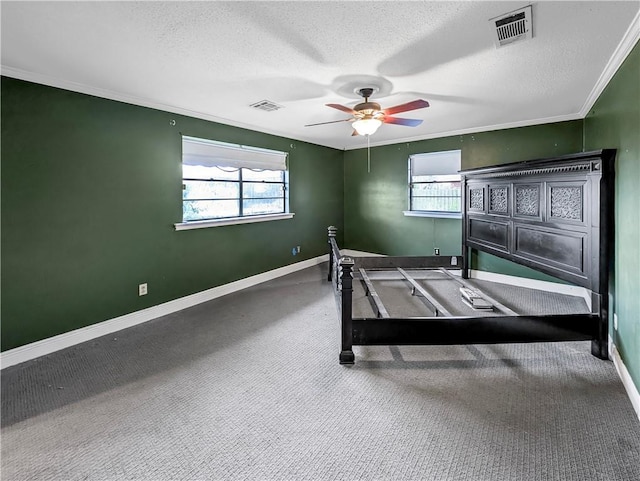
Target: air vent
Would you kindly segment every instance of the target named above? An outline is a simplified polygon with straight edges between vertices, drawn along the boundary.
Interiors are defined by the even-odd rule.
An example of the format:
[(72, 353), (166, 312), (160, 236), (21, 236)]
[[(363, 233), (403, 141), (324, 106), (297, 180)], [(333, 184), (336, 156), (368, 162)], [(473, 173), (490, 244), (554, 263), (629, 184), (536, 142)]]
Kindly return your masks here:
[(249, 106), (260, 110), (269, 111), (275, 111), (280, 109), (283, 108), (283, 107), (275, 103), (268, 100), (263, 100), (250, 105)]
[(494, 41), (497, 49), (498, 48), (517, 41), (524, 40), (532, 38), (532, 13), (531, 5), (523, 8), (494, 18), (490, 20), (491, 27), (494, 33)]

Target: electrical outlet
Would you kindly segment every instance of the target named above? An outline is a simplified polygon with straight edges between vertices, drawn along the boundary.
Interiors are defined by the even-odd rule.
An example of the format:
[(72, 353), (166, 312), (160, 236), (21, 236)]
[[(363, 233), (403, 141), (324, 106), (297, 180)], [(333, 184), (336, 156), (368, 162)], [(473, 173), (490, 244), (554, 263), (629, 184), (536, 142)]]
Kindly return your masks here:
[(616, 313), (613, 314), (613, 318), (614, 330), (616, 330), (617, 332), (618, 326), (618, 317)]
[(438, 248), (434, 248), (434, 255), (439, 256), (440, 254), (440, 249)]
[(300, 246), (296, 246), (296, 250), (298, 254), (299, 253), (301, 252), (301, 248)]
[(148, 291), (148, 287), (147, 283), (142, 283), (144, 284), (139, 284), (139, 296), (142, 296), (147, 295)]

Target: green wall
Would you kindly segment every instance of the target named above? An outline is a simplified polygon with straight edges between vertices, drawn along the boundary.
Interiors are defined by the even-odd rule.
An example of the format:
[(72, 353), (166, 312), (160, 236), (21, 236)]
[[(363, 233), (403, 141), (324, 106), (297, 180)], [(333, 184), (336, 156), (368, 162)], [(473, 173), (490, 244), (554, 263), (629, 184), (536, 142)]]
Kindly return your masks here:
[[(389, 255), (433, 255), (435, 246), (440, 248), (441, 255), (461, 255), (461, 220), (412, 217), (405, 217), (402, 212), (408, 208), (408, 156), (415, 153), (461, 149), (462, 169), (554, 156), (582, 151), (583, 121), (572, 121), (558, 123), (478, 133), (376, 147), (370, 150), (370, 172), (367, 171), (367, 149), (360, 149), (345, 152), (345, 244), (347, 248)], [(558, 282), (555, 278), (491, 255), (474, 251), (471, 264), (477, 269)]]
[(636, 386), (640, 389), (640, 296), (638, 290), (640, 286), (640, 44), (637, 44), (599, 98), (585, 119), (585, 148), (590, 149), (605, 147), (618, 149), (616, 163), (615, 210), (615, 244), (614, 281), (609, 293), (613, 300), (611, 311), (618, 315), (618, 330), (614, 330), (612, 321), (610, 325), (610, 333)]
[[(136, 311), (200, 291), (326, 253), (326, 226), (343, 226), (343, 153), (337, 150), (188, 117), (117, 102), (3, 77), (1, 83), (2, 135), (2, 351)], [(290, 205), (294, 219), (175, 232), (173, 224), (181, 221), (181, 134), (290, 152)], [(148, 282), (149, 295), (138, 297), (138, 283)], [(301, 254), (293, 257), (290, 249), (300, 244)]]

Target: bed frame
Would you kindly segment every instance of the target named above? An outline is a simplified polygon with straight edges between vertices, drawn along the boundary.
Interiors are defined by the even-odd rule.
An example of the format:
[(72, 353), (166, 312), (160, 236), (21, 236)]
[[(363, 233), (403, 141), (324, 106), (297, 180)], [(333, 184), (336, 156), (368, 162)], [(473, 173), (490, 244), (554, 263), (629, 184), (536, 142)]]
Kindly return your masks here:
[[(520, 162), (462, 171), (463, 213), (462, 256), (394, 257), (350, 257), (341, 255), (336, 239), (337, 229), (329, 226), (329, 280), (333, 283), (341, 324), (341, 347), (339, 358), (341, 364), (354, 364), (353, 345), (440, 345), (591, 340), (591, 354), (602, 359), (608, 359), (609, 276), (612, 271), (614, 218), (613, 190), (615, 150), (609, 149), (552, 158)], [(469, 287), (470, 249), (486, 252), (545, 273), (589, 290), (591, 299), (591, 312), (559, 315), (521, 315), (474, 287), (482, 298), (493, 304), (496, 316), (453, 316), (439, 303), (437, 298), (412, 277), (410, 269), (433, 269), (453, 278), (457, 284)], [(428, 317), (393, 318), (388, 313), (366, 271), (388, 269), (400, 274), (411, 287), (413, 293), (417, 292), (431, 308), (433, 315)], [(353, 318), (353, 276), (362, 283), (376, 318)], [(451, 269), (461, 270), (460, 276), (453, 276)]]

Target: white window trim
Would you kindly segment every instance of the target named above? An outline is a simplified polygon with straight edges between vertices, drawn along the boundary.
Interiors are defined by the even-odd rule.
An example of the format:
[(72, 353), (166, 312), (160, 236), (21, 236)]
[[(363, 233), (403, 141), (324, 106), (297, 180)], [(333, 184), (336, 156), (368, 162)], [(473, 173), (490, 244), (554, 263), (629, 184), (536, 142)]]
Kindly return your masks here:
[(462, 219), (462, 212), (431, 211), (411, 211), (407, 210), (403, 212), (404, 216), (411, 217), (416, 217), (439, 218), (445, 218)]
[(290, 219), (294, 217), (295, 213), (280, 213), (276, 214), (271, 214), (217, 219), (211, 219), (199, 221), (194, 221), (184, 222), (173, 224), (176, 231), (215, 227), (262, 222), (273, 221), (277, 220)]

